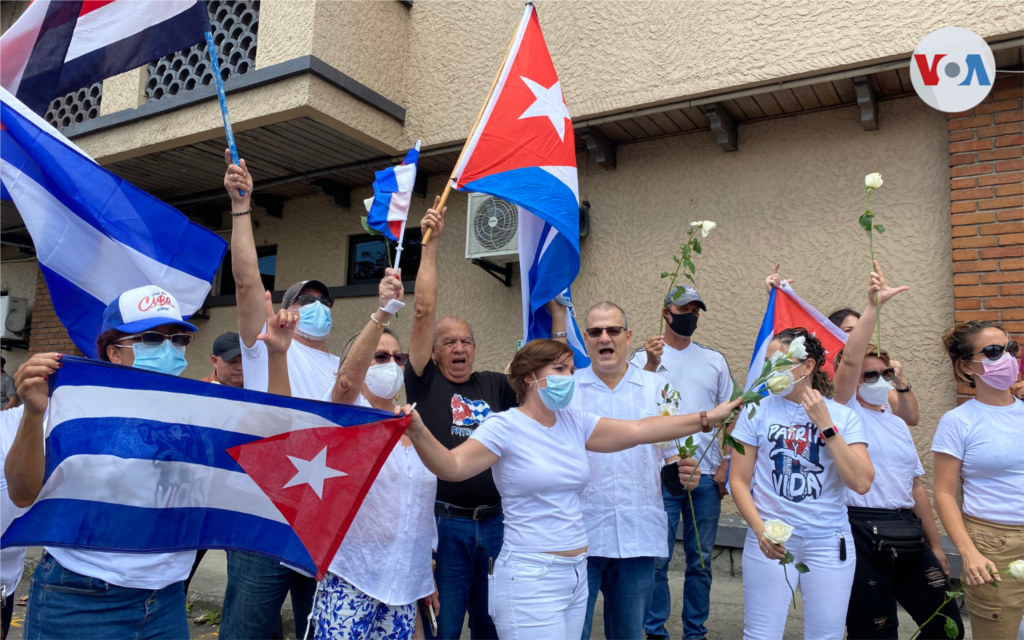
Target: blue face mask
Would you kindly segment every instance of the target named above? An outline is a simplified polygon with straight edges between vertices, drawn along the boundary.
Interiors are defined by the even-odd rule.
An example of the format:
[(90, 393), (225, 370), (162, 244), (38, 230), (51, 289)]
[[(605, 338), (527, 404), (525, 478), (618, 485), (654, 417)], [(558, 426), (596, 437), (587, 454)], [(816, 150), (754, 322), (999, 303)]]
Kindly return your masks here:
[[(563, 409), (568, 406), (572, 399), (574, 391), (574, 380), (573, 376), (567, 375), (550, 375), (545, 378), (539, 380), (535, 379), (538, 385), (538, 390), (541, 399), (544, 404), (549, 410), (554, 411)], [(542, 389), (539, 385), (540, 380), (547, 380), (547, 386)]]
[(165, 340), (158, 346), (148, 346), (141, 343), (136, 343), (132, 345), (135, 360), (132, 366), (135, 368), (178, 376), (185, 370), (187, 363), (185, 356), (185, 347), (175, 347), (169, 340)]
[(300, 319), (297, 328), (297, 330), (308, 335), (319, 338), (326, 337), (330, 332), (332, 325), (330, 309), (321, 303), (317, 302), (300, 307)]

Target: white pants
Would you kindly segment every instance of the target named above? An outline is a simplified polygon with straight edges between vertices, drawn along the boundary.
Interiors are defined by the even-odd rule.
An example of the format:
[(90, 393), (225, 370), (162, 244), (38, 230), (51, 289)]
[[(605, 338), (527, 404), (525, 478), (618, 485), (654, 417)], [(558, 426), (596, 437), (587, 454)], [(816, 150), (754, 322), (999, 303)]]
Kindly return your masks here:
[(582, 636), (588, 598), (588, 575), (586, 554), (571, 558), (542, 553), (523, 553), (503, 549), (494, 564), (493, 574), (489, 576), (489, 611), (501, 640), (551, 640), (578, 639)]
[(849, 529), (837, 533), (845, 537), (847, 553), (846, 561), (840, 561), (840, 539), (834, 534), (810, 537), (792, 536), (785, 546), (795, 557), (795, 562), (802, 562), (810, 569), (809, 573), (801, 574), (790, 564), (781, 567), (778, 560), (767, 558), (760, 549), (756, 535), (749, 529), (745, 541), (742, 562), (745, 608), (744, 623), (744, 640), (776, 640), (783, 637), (787, 618), (792, 608), (792, 596), (786, 581), (787, 576), (794, 590), (800, 585), (800, 595), (804, 600), (804, 638), (808, 640), (842, 640), (844, 636), (847, 610), (854, 578), (856, 561), (853, 541)]

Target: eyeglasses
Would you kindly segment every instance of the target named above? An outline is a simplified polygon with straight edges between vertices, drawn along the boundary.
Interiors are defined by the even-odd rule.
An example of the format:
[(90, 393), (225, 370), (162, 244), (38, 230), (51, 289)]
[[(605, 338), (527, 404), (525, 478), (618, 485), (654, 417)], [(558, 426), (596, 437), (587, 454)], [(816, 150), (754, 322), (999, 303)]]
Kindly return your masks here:
[(164, 341), (169, 340), (175, 346), (184, 348), (188, 346), (195, 337), (195, 333), (178, 333), (169, 335), (154, 331), (146, 331), (136, 334), (126, 336), (118, 341), (132, 340), (134, 342), (154, 347), (162, 345)]
[(895, 372), (894, 368), (890, 367), (884, 369), (880, 372), (875, 370), (870, 370), (862, 372), (862, 380), (866, 383), (870, 384), (878, 381), (879, 377), (890, 383), (895, 378)]
[(299, 303), (300, 306), (304, 306), (318, 302), (329, 308), (333, 307), (334, 300), (333, 298), (326, 296), (321, 297), (306, 294), (298, 296), (295, 300)]
[(619, 326), (613, 326), (611, 327), (601, 327), (589, 328), (585, 331), (590, 338), (597, 339), (601, 337), (602, 333), (607, 332), (610, 338), (617, 338), (625, 329), (625, 327)]
[(1016, 357), (1018, 350), (1018, 346), (1013, 340), (1009, 340), (1006, 345), (988, 345), (978, 352), (971, 354), (970, 358), (980, 354), (984, 354), (985, 358), (992, 361), (1000, 360), (1004, 353), (1009, 352), (1012, 356)]
[(377, 351), (374, 355), (374, 359), (377, 364), (384, 364), (390, 362), (392, 359), (397, 364), (404, 367), (409, 361), (409, 354), (402, 353), (394, 354), (384, 351)]

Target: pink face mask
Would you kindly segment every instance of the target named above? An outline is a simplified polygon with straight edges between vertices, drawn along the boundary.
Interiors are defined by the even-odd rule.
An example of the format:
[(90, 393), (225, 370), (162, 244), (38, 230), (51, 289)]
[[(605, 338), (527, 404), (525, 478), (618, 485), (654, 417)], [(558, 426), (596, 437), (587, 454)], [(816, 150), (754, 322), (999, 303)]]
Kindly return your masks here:
[(998, 360), (992, 361), (987, 359), (982, 362), (985, 373), (979, 375), (984, 382), (993, 388), (1004, 391), (1010, 388), (1017, 380), (1020, 370), (1020, 365), (1012, 355), (1008, 353), (1004, 353)]

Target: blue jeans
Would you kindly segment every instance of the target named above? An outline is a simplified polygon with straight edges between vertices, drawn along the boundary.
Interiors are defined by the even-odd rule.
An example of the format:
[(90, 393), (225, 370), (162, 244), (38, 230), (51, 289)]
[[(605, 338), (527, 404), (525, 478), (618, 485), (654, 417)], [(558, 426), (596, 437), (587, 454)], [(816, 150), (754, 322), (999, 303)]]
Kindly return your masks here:
[(594, 611), (599, 589), (604, 595), (604, 636), (610, 640), (630, 640), (638, 637), (643, 626), (654, 590), (656, 557), (617, 558), (588, 557), (588, 577), (589, 595), (583, 631), (581, 640), (590, 640)]
[(280, 613), (285, 598), (290, 591), (297, 638), (302, 638), (306, 629), (307, 619), (311, 611), (317, 584), (315, 579), (298, 573), (280, 564), (278, 560), (253, 553), (228, 550), (227, 555), (227, 572), (228, 578), (223, 607), (222, 622), (219, 633), (220, 640), (265, 640), (271, 638), (283, 638)]
[(712, 575), (711, 564), (711, 553), (714, 546), (721, 509), (721, 501), (717, 484), (710, 475), (702, 475), (697, 488), (692, 491), (693, 504), (704, 562), (702, 569), (688, 498), (685, 492), (681, 497), (674, 497), (663, 489), (664, 506), (668, 515), (669, 533), (668, 543), (669, 557), (657, 559), (656, 566), (654, 594), (644, 627), (647, 634), (652, 636), (669, 637), (664, 625), (670, 616), (671, 602), (668, 581), (668, 568), (674, 548), (677, 528), (682, 513), (683, 531), (683, 546), (686, 556), (686, 563), (682, 615), (684, 639), (704, 638), (708, 632), (704, 624), (709, 616)]
[[(438, 536), (438, 548), (433, 557), (436, 562), (435, 578), (442, 608), (437, 620), (438, 630), (437, 638), (445, 640), (458, 640), (461, 636), (464, 619), (468, 610), (470, 631), (473, 640), (498, 638), (494, 624), (488, 612), (488, 573), (491, 559), (496, 560), (501, 550), (503, 539), (503, 515), (499, 514), (486, 520), (476, 521), (466, 518), (443, 516), (436, 516)], [(426, 638), (435, 638), (429, 625), (424, 625)]]
[(34, 640), (75, 637), (123, 640), (165, 639), (178, 640), (189, 637), (189, 632), (182, 581), (176, 582), (162, 589), (152, 590), (121, 587), (68, 570), (62, 566), (48, 554), (44, 553), (31, 579), (24, 638)]

